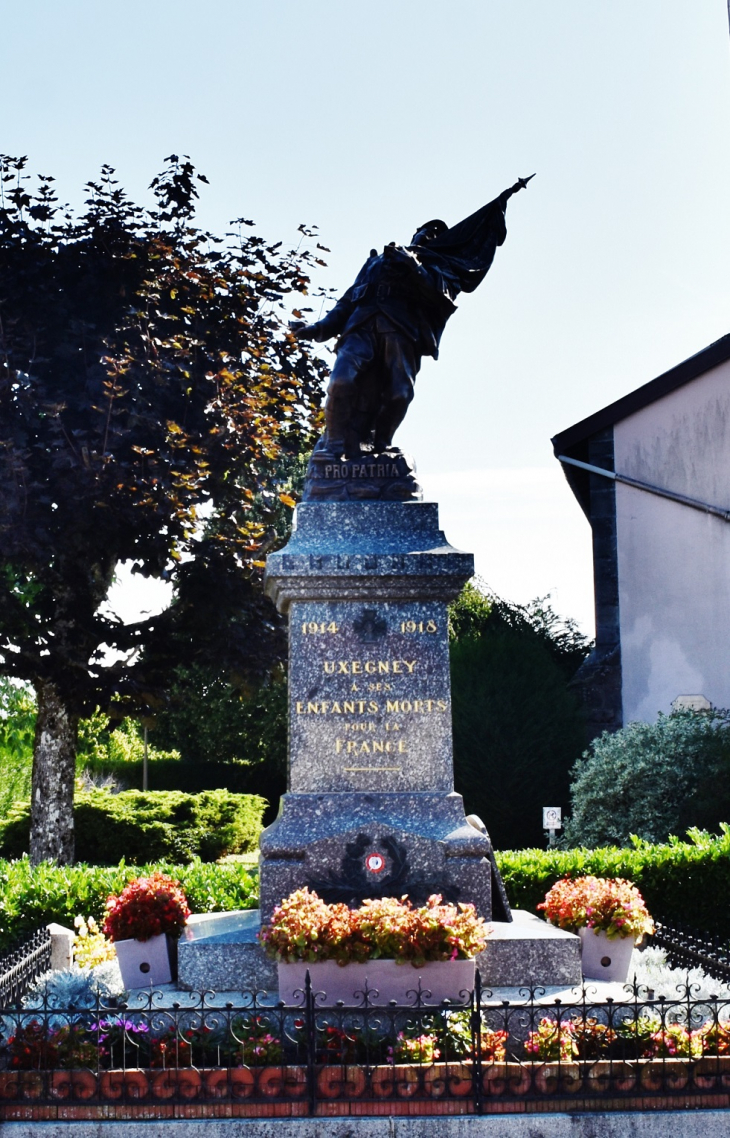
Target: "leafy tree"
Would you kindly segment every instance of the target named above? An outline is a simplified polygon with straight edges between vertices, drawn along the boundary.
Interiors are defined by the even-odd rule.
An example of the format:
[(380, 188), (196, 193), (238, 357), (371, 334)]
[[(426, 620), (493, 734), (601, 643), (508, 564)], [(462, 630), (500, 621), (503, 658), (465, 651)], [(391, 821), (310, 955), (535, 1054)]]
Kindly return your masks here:
[(578, 846), (629, 845), (632, 835), (648, 841), (660, 842), (693, 826), (715, 828), (730, 818), (730, 711), (697, 712), (684, 710), (660, 716), (655, 723), (634, 722), (612, 734), (605, 731), (573, 766), (571, 788), (572, 814), (565, 827), (564, 844)]
[[(0, 674), (31, 682), (38, 701), (32, 788), (31, 859), (72, 860), (74, 765), (79, 718), (121, 699), (120, 714), (157, 705), (174, 664), (210, 661), (239, 674), (265, 672), (285, 649), (281, 624), (259, 588), (265, 550), (276, 542), (292, 500), (281, 478), (282, 467), (310, 445), (317, 427), (324, 365), (287, 332), (283, 319), (294, 296), (307, 294), (313, 252), (289, 252), (248, 232), (245, 218), (222, 240), (195, 227), (193, 217), (201, 176), (175, 155), (151, 185), (156, 204), (144, 209), (129, 200), (108, 167), (89, 185), (85, 211), (79, 217), (57, 203), (51, 178), (41, 177), (38, 192), (30, 193), (24, 159), (3, 158), (0, 209)], [(175, 583), (175, 602), (164, 614), (125, 625), (104, 605), (117, 566), (127, 561), (144, 576), (168, 577)]]
[(527, 606), (513, 605), (469, 584), (450, 609), (455, 785), (464, 798), (466, 810), (481, 815), (497, 848), (515, 848), (541, 844), (544, 838), (541, 823), (541, 806), (568, 804), (569, 769), (585, 745), (584, 717), (568, 682), (588, 651), (588, 644), (573, 622), (560, 620), (544, 598)]

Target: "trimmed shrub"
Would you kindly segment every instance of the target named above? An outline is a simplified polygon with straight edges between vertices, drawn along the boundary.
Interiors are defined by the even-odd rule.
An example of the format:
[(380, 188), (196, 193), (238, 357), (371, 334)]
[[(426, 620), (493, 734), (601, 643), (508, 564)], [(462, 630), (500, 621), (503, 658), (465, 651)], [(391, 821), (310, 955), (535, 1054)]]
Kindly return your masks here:
[(572, 812), (566, 823), (563, 844), (570, 846), (627, 845), (633, 834), (652, 842), (664, 842), (671, 833), (684, 833), (691, 825), (715, 830), (720, 822), (730, 818), (730, 711), (697, 712), (684, 710), (660, 716), (655, 723), (635, 722), (612, 734), (604, 732), (574, 766), (571, 786)]
[[(204, 861), (213, 861), (224, 855), (249, 852), (256, 849), (266, 801), (258, 795), (241, 795), (218, 789), (192, 795), (177, 791), (128, 791), (112, 794), (104, 790), (95, 789), (77, 793), (74, 808), (77, 858), (96, 865), (113, 865), (125, 859), (131, 863), (164, 860), (185, 863), (197, 857)], [(30, 802), (15, 803), (0, 827), (0, 855), (11, 858), (20, 857), (29, 850)]]
[(160, 871), (180, 881), (192, 912), (211, 912), (253, 908), (258, 904), (258, 873), (238, 863), (208, 864), (197, 861), (183, 865), (164, 863), (135, 866), (124, 862), (112, 867), (84, 865), (60, 866), (47, 862), (34, 867), (26, 857), (12, 862), (0, 861), (0, 954), (41, 927), (53, 921), (73, 929), (76, 915), (92, 916), (100, 926), (106, 917), (105, 905), (109, 894), (119, 894), (129, 882), (140, 875)]
[(730, 939), (730, 911), (724, 900), (730, 893), (730, 826), (722, 823), (719, 837), (700, 830), (689, 830), (686, 842), (675, 838), (664, 844), (652, 844), (635, 838), (630, 848), (609, 847), (596, 849), (548, 850), (529, 849), (497, 852), (496, 857), (511, 905), (534, 912), (550, 888), (562, 877), (585, 875), (628, 878), (639, 888), (653, 917), (658, 920), (683, 925)]

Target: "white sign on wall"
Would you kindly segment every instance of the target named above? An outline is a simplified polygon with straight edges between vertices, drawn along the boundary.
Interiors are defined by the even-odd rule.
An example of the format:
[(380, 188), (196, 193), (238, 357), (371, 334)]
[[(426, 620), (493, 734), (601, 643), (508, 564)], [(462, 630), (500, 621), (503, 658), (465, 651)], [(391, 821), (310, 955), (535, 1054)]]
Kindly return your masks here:
[(554, 830), (562, 828), (562, 812), (560, 807), (543, 807), (543, 829), (550, 830)]

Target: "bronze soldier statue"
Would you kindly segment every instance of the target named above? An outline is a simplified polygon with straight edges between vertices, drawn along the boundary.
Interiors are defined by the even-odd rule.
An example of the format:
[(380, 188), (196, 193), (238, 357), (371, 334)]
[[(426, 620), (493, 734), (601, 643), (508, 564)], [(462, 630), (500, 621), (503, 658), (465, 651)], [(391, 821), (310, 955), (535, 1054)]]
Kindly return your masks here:
[(374, 249), (352, 285), (328, 314), (313, 324), (293, 320), (289, 327), (297, 337), (323, 342), (337, 335), (337, 356), (329, 384), (325, 411), (326, 429), (313, 454), (304, 498), (420, 497), (409, 460), (392, 446), (394, 434), (403, 420), (413, 396), (415, 381), (423, 355), (438, 357), (439, 342), (446, 322), (455, 310), (455, 299), (460, 292), (472, 292), (481, 283), (506, 235), (505, 213), (508, 199), (531, 180), (520, 178), (513, 186), (465, 220), (449, 228), (443, 220), (432, 220), (419, 227), (407, 248), (391, 242), (379, 256)]

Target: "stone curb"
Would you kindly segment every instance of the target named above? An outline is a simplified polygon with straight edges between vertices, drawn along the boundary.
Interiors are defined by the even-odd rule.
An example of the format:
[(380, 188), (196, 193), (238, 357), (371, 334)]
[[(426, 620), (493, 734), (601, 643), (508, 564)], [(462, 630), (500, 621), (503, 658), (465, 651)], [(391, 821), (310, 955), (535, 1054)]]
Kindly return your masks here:
[(8, 1122), (0, 1124), (0, 1138), (156, 1138), (161, 1132), (170, 1132), (169, 1138), (668, 1138), (727, 1138), (730, 1112), (723, 1110), (676, 1111), (511, 1115), (430, 1119), (421, 1117), (343, 1118), (195, 1120), (94, 1122)]

